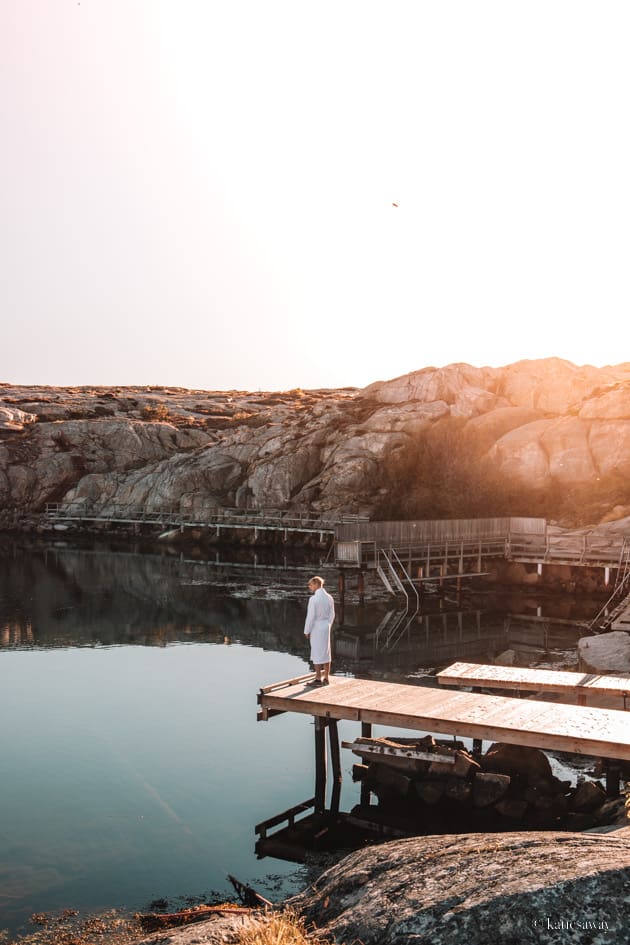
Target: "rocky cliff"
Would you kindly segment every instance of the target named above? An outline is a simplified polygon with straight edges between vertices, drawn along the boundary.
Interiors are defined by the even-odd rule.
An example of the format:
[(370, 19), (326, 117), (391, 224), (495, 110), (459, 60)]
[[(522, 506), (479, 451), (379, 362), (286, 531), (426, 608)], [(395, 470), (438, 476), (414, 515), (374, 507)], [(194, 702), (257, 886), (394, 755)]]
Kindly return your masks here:
[(103, 508), (110, 504), (191, 510), (212, 505), (362, 513), (378, 517), (431, 517), (504, 514), (546, 514), (593, 521), (622, 517), (630, 513), (630, 363), (600, 369), (549, 359), (519, 362), (503, 368), (478, 368), (463, 364), (424, 369), (393, 380), (375, 383), (364, 389), (275, 392), (214, 392), (166, 388), (49, 388), (0, 385), (0, 525), (12, 524), (51, 501), (71, 501)]

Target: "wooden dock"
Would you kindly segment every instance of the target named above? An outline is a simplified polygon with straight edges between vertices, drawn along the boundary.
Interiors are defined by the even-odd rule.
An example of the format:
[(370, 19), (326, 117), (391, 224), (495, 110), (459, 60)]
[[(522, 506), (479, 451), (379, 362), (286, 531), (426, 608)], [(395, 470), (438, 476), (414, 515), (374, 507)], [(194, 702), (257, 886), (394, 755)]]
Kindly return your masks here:
[(491, 665), (461, 662), (456, 662), (435, 675), (441, 685), (450, 686), (497, 689), (533, 692), (546, 692), (577, 699), (578, 704), (585, 705), (589, 694), (621, 699), (625, 710), (630, 693), (630, 676), (604, 675), (600, 674), (532, 669), (520, 667)]
[(263, 687), (259, 694), (259, 721), (283, 712), (298, 712), (324, 721), (350, 720), (369, 725), (376, 724), (431, 733), (503, 742), (549, 750), (630, 761), (630, 730), (627, 713), (621, 710), (569, 705), (491, 695), (343, 677), (331, 677), (331, 685), (315, 689), (306, 685), (311, 676)]
[[(259, 720), (266, 720), (285, 712), (294, 712), (314, 717), (315, 790), (313, 798), (256, 826), (258, 856), (271, 855), (300, 860), (299, 849), (304, 842), (314, 850), (345, 820), (383, 836), (402, 836), (406, 833), (391, 833), (400, 827), (379, 818), (379, 808), (370, 804), (371, 784), (362, 779), (359, 819), (339, 813), (342, 773), (338, 720), (360, 722), (361, 741), (371, 740), (373, 724), (473, 740), (472, 756), (481, 756), (484, 740), (595, 757), (603, 760), (607, 792), (610, 797), (618, 796), (622, 762), (630, 762), (630, 729), (627, 711), (606, 709), (500, 696), (336, 676), (327, 687), (310, 687), (314, 673), (263, 687), (258, 694)], [(331, 807), (326, 806), (327, 757), (326, 731), (328, 735), (332, 773)], [(398, 745), (403, 754), (425, 757), (423, 745)], [(297, 821), (296, 817), (312, 807), (315, 813)], [(286, 822), (286, 826), (269, 837), (268, 830)], [(356, 743), (344, 744), (356, 752)], [(410, 739), (399, 736), (398, 741), (408, 743)]]

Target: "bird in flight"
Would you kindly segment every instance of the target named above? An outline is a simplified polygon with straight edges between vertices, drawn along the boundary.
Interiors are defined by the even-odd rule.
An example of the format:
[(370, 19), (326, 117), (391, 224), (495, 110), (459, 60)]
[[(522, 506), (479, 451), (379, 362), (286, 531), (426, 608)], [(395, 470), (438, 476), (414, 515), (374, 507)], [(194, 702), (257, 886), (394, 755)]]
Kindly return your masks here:
[(394, 207), (398, 207), (399, 206), (398, 203), (392, 202), (392, 206)]

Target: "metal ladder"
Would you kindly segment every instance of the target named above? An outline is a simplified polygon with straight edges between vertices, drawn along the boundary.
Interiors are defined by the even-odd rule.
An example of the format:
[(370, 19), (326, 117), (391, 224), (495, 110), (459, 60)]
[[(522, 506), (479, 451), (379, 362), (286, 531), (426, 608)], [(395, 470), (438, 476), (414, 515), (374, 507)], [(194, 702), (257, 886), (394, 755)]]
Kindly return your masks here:
[[(418, 590), (396, 551), (391, 546), (388, 550), (380, 547), (377, 551), (377, 571), (389, 593), (395, 594), (394, 586), (405, 598), (405, 609), (396, 613), (393, 620), (391, 611), (379, 627), (379, 632), (385, 634), (383, 648), (388, 649), (393, 648), (416, 617), (420, 609), (420, 598)], [(409, 587), (415, 598), (415, 609), (412, 610), (412, 601), (407, 587)]]
[(594, 634), (598, 634), (607, 630), (614, 621), (630, 604), (630, 542), (624, 538), (622, 543), (614, 588), (610, 596), (587, 628)]

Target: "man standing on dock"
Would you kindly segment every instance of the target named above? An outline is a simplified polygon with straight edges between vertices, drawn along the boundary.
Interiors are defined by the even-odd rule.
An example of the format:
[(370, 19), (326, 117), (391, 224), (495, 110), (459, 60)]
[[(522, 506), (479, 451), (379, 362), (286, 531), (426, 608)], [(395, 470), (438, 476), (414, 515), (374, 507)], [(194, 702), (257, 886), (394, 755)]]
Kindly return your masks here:
[(331, 627), (335, 617), (334, 601), (331, 595), (323, 589), (324, 579), (319, 576), (313, 576), (308, 583), (308, 588), (312, 595), (308, 603), (307, 613), (304, 630), (304, 634), (310, 638), (311, 658), (315, 668), (316, 678), (308, 685), (319, 686), (328, 685), (331, 662)]

